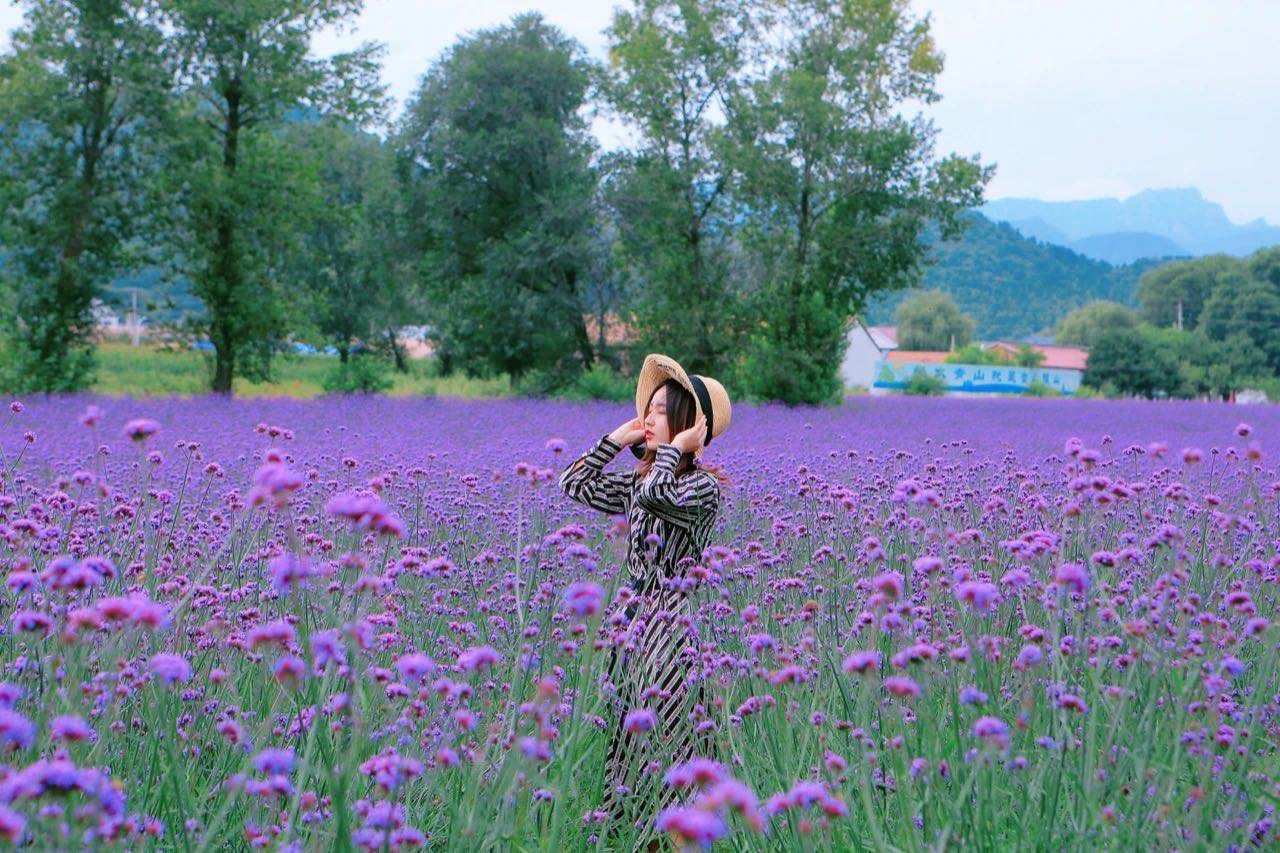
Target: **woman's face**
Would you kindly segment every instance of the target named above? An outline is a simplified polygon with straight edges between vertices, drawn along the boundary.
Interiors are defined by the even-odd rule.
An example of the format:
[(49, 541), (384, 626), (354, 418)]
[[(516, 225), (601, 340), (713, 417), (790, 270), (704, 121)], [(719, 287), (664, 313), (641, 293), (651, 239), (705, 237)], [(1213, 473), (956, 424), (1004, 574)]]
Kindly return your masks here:
[(667, 390), (665, 386), (658, 388), (651, 398), (644, 420), (646, 431), (645, 439), (647, 448), (655, 448), (660, 444), (669, 443), (671, 438), (668, 426), (666, 403), (666, 396)]

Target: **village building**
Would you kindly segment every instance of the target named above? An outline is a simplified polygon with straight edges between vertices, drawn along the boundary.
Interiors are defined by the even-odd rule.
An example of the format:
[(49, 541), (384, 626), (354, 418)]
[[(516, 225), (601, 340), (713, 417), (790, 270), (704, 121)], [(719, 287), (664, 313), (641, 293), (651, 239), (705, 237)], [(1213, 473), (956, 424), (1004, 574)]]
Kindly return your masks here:
[[(888, 353), (878, 369), (876, 382), (872, 386), (872, 394), (901, 393), (916, 372), (922, 371), (943, 381), (946, 394), (950, 396), (983, 396), (993, 394), (1026, 394), (1035, 382), (1066, 396), (1074, 395), (1080, 386), (1087, 361), (1087, 350), (1079, 347), (1004, 341), (979, 344), (984, 351), (994, 349), (1007, 355), (1009, 362), (1005, 364), (969, 364), (947, 363), (951, 353), (944, 351), (908, 351), (898, 350)], [(1014, 360), (1024, 344), (1044, 357), (1036, 367), (1019, 366)]]

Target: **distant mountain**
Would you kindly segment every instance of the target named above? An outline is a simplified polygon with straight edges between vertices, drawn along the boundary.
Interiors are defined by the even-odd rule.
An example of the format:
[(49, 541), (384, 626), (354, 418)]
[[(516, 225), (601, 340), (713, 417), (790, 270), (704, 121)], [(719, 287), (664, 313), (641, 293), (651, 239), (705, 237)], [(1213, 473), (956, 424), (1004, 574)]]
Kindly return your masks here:
[[(1018, 338), (1038, 334), (1050, 335), (1055, 324), (1070, 311), (1094, 299), (1107, 299), (1136, 308), (1136, 282), (1143, 271), (1159, 263), (1151, 260), (1116, 266), (1093, 259), (1063, 247), (1028, 239), (1007, 223), (995, 223), (975, 211), (967, 214), (970, 224), (960, 241), (933, 243), (929, 255), (934, 262), (925, 272), (921, 287), (952, 293), (961, 309), (975, 318), (977, 338)], [(882, 294), (869, 303), (865, 312), (868, 324), (893, 324), (893, 312), (910, 291)]]
[(1065, 234), (1039, 217), (1033, 217), (1008, 223), (1025, 236), (1044, 242), (1060, 245), (1068, 245), (1071, 241)]
[[(1202, 256), (1220, 252), (1242, 257), (1264, 246), (1280, 244), (1280, 228), (1259, 219), (1243, 224), (1232, 223), (1219, 204), (1206, 200), (1197, 188), (1145, 190), (1123, 200), (1112, 198), (1071, 201), (1045, 201), (1023, 198), (993, 199), (982, 206), (981, 212), (992, 220), (1010, 223), (1026, 236), (1075, 248), (1099, 260), (1140, 257), (1133, 254), (1143, 243), (1132, 237), (1112, 237), (1097, 246), (1079, 241), (1108, 235), (1141, 234), (1145, 242), (1158, 237), (1168, 242), (1161, 244), (1151, 243), (1148, 250), (1165, 255)], [(1110, 255), (1093, 253), (1099, 248)]]
[(1165, 258), (1190, 257), (1189, 253), (1172, 241), (1160, 235), (1146, 232), (1113, 232), (1086, 237), (1068, 242), (1069, 248), (1087, 257), (1118, 265), (1128, 263), (1145, 258)]

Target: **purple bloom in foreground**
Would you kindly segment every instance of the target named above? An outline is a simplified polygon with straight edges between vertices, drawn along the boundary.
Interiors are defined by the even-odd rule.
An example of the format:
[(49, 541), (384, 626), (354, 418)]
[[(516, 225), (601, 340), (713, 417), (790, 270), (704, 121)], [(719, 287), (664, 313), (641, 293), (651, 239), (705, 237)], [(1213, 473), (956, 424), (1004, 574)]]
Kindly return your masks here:
[(1089, 576), (1088, 571), (1081, 563), (1070, 562), (1060, 565), (1055, 572), (1055, 581), (1058, 585), (1066, 588), (1072, 592), (1082, 594), (1087, 591), (1089, 584)]
[(26, 748), (31, 746), (34, 741), (35, 733), (35, 726), (31, 721), (21, 714), (15, 711), (7, 709), (0, 709), (0, 741), (10, 748)]
[(157, 421), (147, 418), (137, 418), (127, 422), (123, 428), (123, 433), (133, 441), (142, 441), (159, 431), (160, 426)]
[(624, 718), (623, 726), (624, 730), (630, 733), (637, 733), (648, 732), (656, 726), (657, 722), (656, 714), (650, 709), (642, 708), (629, 711)]
[(50, 721), (49, 726), (52, 740), (83, 741), (94, 737), (94, 731), (81, 717), (73, 715), (64, 715), (56, 717)]
[(469, 672), (490, 667), (500, 662), (501, 657), (496, 650), (486, 645), (466, 649), (459, 655), (457, 664), (461, 671)]
[(1004, 721), (992, 716), (982, 716), (975, 722), (972, 731), (973, 735), (989, 742), (993, 742), (1003, 746), (1008, 746), (1009, 727)]
[(843, 662), (844, 671), (850, 673), (864, 673), (870, 670), (875, 670), (879, 668), (882, 655), (877, 651), (855, 651), (846, 657)]
[(423, 653), (408, 653), (398, 658), (395, 662), (396, 669), (400, 672), (402, 678), (412, 682), (420, 681), (426, 675), (436, 670), (438, 666), (429, 656)]
[(587, 616), (593, 615), (599, 611), (604, 592), (599, 584), (589, 581), (578, 581), (566, 587), (565, 598), (570, 609), (578, 615)]
[(292, 771), (294, 764), (294, 751), (290, 748), (269, 748), (263, 750), (254, 757), (253, 764), (257, 772), (264, 775), (287, 775)]
[(699, 808), (680, 805), (666, 807), (655, 819), (655, 827), (660, 831), (668, 833), (678, 842), (697, 844), (708, 849), (713, 842), (727, 833), (728, 829), (723, 819), (716, 813)]
[(168, 684), (172, 684), (176, 681), (186, 682), (190, 679), (192, 672), (190, 664), (180, 655), (169, 653), (158, 653), (151, 658), (149, 663), (151, 671)]

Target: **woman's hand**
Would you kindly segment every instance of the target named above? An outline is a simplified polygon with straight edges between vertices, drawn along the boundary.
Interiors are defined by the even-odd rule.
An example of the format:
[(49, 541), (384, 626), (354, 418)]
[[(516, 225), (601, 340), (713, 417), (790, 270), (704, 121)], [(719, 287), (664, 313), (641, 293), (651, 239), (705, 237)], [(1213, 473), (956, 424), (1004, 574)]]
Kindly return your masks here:
[(699, 414), (691, 427), (682, 431), (672, 438), (670, 443), (678, 447), (682, 453), (696, 453), (702, 449), (706, 431), (706, 422), (705, 415)]
[(645, 428), (642, 418), (636, 417), (622, 424), (610, 434), (610, 438), (623, 447), (629, 446), (645, 439)]

